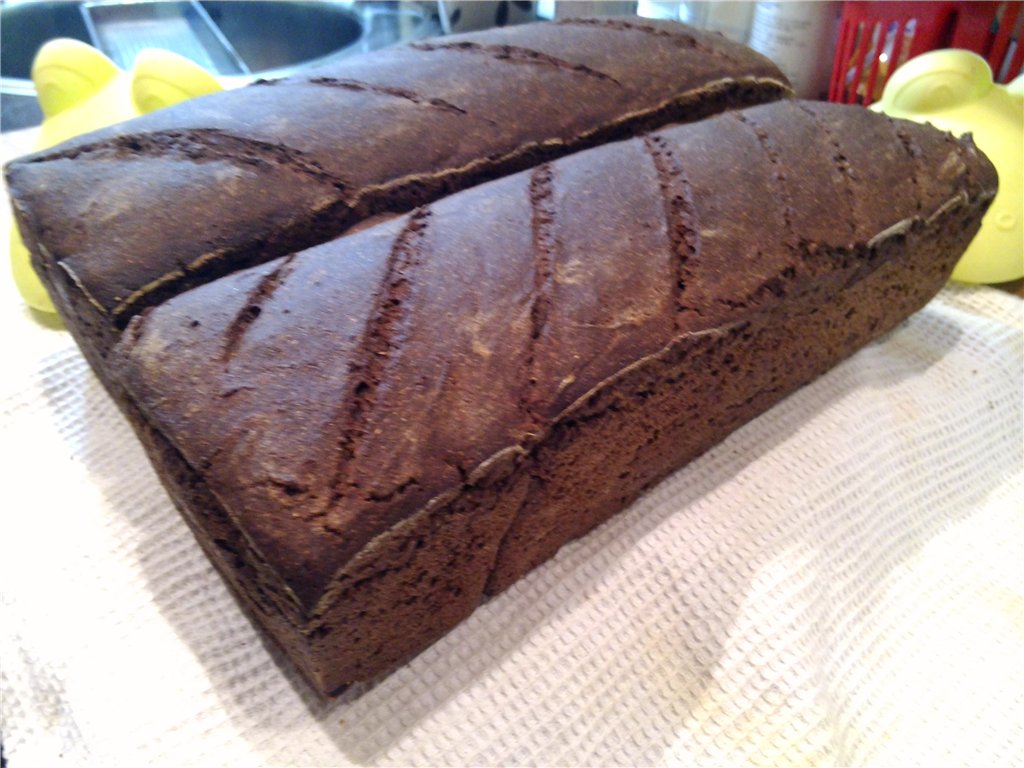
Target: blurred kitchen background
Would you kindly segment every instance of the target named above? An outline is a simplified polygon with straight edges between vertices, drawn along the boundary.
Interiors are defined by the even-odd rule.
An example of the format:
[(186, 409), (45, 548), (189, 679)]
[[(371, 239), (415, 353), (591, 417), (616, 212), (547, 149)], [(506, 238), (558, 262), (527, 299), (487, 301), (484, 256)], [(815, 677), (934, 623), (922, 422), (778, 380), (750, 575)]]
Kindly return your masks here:
[(30, 75), (35, 52), (49, 39), (68, 36), (99, 48), (121, 68), (130, 69), (139, 50), (146, 47), (166, 48), (188, 57), (215, 75), (225, 87), (236, 87), (254, 79), (285, 76), (299, 67), (365, 52), (404, 41), (544, 19), (594, 15), (626, 15), (679, 20), (747, 44), (773, 59), (788, 76), (801, 97), (867, 104), (877, 99), (887, 77), (899, 64), (920, 53), (944, 47), (968, 48), (987, 59), (998, 82), (1007, 82), (1021, 72), (1021, 27), (1024, 22), (1021, 2), (747, 2), (742, 0), (682, 2), (600, 0), (489, 0), (418, 2), (276, 0), (161, 0), (156, 2), (7, 0), (0, 5), (0, 130), (10, 131), (40, 123), (41, 117)]

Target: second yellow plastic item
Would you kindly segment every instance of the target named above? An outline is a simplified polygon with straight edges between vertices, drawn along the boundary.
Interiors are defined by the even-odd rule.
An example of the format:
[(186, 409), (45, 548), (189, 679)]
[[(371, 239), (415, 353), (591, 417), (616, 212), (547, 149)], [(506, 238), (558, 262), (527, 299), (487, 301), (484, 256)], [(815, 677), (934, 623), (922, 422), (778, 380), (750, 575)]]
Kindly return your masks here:
[(886, 84), (881, 100), (871, 107), (891, 116), (929, 123), (959, 136), (970, 131), (976, 144), (993, 161), (999, 176), (999, 191), (984, 219), (981, 229), (953, 272), (953, 279), (973, 283), (1000, 283), (1024, 278), (1024, 75), (1005, 86), (995, 84), (989, 64), (979, 56), (967, 50), (941, 50), (927, 53), (910, 60), (898, 69)]
[[(44, 118), (34, 150), (42, 150), (75, 136), (195, 97), (221, 90), (222, 86), (211, 74), (190, 60), (167, 50), (146, 49), (139, 52), (131, 72), (122, 71), (103, 53), (81, 41), (61, 38), (50, 41), (39, 50), (33, 62), (32, 77)], [(28, 251), (21, 240), (16, 227), (12, 227), (11, 255), (15, 284), (26, 302), (38, 311), (55, 312), (50, 299), (31, 266)]]

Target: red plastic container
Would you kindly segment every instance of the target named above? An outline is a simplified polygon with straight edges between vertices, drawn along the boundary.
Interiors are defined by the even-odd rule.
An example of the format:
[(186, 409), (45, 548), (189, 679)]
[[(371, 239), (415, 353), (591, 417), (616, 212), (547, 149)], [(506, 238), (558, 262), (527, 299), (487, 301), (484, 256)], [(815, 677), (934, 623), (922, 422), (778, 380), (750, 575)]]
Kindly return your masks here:
[(829, 91), (829, 101), (869, 105), (879, 98), (888, 78), (901, 64), (919, 54), (942, 48), (964, 48), (979, 54), (987, 60), (997, 81), (1005, 84), (1021, 73), (1024, 56), (1021, 33), (1024, 16), (1021, 2), (871, 2), (847, 0), (843, 5)]

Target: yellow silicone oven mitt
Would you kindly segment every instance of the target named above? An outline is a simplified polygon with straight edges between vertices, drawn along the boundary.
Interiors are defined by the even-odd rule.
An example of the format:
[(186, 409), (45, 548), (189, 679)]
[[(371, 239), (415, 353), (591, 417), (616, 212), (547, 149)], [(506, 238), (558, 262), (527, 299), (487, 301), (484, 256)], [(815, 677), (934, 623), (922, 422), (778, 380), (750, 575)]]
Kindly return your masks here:
[[(38, 52), (33, 62), (32, 77), (44, 118), (34, 150), (42, 150), (72, 137), (198, 96), (218, 91), (223, 88), (214, 77), (194, 62), (170, 51), (149, 48), (139, 51), (132, 71), (122, 71), (103, 53), (81, 41), (61, 38), (49, 41)], [(12, 227), (11, 258), (15, 283), (26, 303), (38, 310), (51, 313), (55, 311), (48, 295), (31, 266), (28, 251), (22, 242), (16, 227)]]
[(959, 136), (970, 131), (977, 146), (990, 158), (999, 175), (999, 191), (984, 219), (980, 230), (953, 272), (953, 279), (973, 283), (999, 283), (1024, 278), (1024, 75), (1005, 86), (996, 84), (987, 61), (970, 51), (950, 49), (930, 52), (911, 59), (899, 68), (885, 85), (881, 100), (871, 108), (895, 117), (930, 123)]

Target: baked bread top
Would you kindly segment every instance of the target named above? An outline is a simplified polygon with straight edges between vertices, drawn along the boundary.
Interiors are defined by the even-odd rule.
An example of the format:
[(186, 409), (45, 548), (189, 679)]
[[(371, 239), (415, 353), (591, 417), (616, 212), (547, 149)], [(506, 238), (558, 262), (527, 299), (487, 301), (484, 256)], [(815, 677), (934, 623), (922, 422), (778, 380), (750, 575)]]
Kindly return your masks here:
[(507, 472), (551, 427), (622, 373), (672, 345), (746, 323), (768, 323), (793, 311), (826, 304), (844, 288), (885, 265), (895, 241), (926, 230), (950, 210), (967, 205), (983, 210), (997, 189), (995, 170), (970, 141), (854, 107), (783, 101), (588, 150), (457, 194), (355, 234), (216, 280), (169, 300), (133, 320), (116, 353), (114, 373), (149, 419), (203, 478), (299, 611), (315, 611), (336, 571), (392, 526), (428, 505)]
[(588, 19), (518, 26), (409, 44), (346, 60), (283, 79), (203, 97), (83, 136), (9, 164), (6, 172), (12, 200), (37, 268), (46, 272), (51, 286), (63, 282), (83, 293), (93, 310), (122, 327), (134, 313), (190, 286), (228, 272), (328, 240), (362, 220), (385, 211), (403, 212), (448, 193), (592, 144), (637, 133), (642, 127), (698, 118), (726, 107), (774, 100), (790, 93), (787, 81), (770, 61), (739, 44), (671, 22), (617, 19)]

